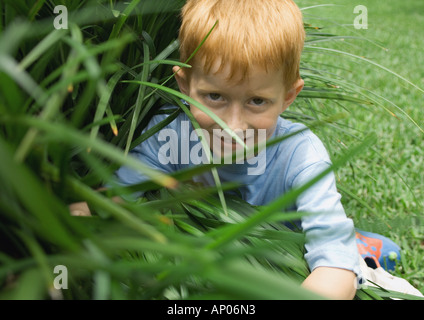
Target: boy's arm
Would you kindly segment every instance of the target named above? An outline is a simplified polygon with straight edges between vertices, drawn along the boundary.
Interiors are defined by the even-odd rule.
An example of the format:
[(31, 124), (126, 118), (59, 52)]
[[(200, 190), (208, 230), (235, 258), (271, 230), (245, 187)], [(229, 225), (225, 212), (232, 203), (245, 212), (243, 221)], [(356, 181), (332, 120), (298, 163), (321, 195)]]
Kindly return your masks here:
[(341, 205), (340, 198), (335, 187), (334, 175), (330, 174), (300, 196), (298, 204), (302, 204), (301, 211), (310, 212), (316, 210), (321, 214), (309, 215), (302, 217), (302, 227), (305, 234), (305, 247), (307, 251), (305, 257), (312, 272), (305, 280), (303, 284), (304, 287), (325, 297), (333, 299), (352, 299), (356, 293), (357, 277), (362, 278), (359, 266), (359, 255), (356, 244), (353, 221), (347, 218)]
[[(341, 196), (337, 189), (335, 175), (331, 172), (305, 191), (297, 198), (296, 207), (299, 212), (315, 213), (302, 216), (301, 226), (305, 234), (305, 247), (306, 251), (305, 258), (312, 272), (304, 282), (303, 286), (326, 297), (338, 299), (352, 299), (356, 292), (357, 277), (362, 277), (359, 265), (359, 255), (356, 244), (353, 221), (346, 216), (341, 201)], [(321, 141), (314, 135), (309, 135), (309, 140), (304, 141), (296, 150), (292, 158), (293, 165), (300, 169), (294, 171), (295, 175), (292, 181), (291, 188), (297, 188), (303, 186), (320, 173), (332, 166), (329, 157)]]
[(354, 272), (344, 269), (328, 267), (318, 267), (312, 271), (310, 275), (306, 278), (302, 285), (303, 287), (327, 298), (341, 300), (349, 300), (353, 299), (356, 293), (356, 289), (355, 284), (356, 280), (356, 276)]

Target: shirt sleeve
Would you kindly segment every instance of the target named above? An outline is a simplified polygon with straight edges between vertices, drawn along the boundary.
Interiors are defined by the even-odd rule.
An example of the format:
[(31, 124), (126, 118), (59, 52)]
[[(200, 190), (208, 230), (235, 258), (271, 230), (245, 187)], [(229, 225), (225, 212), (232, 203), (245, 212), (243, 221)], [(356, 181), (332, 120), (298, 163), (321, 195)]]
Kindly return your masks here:
[[(334, 172), (330, 172), (298, 197), (296, 203), (297, 211), (307, 213), (302, 219), (301, 224), (306, 240), (305, 246), (306, 250), (305, 258), (312, 272), (316, 267), (333, 267), (351, 270), (360, 278), (359, 255), (356, 244), (353, 221), (347, 217), (341, 203), (341, 196), (336, 188)], [(330, 167), (331, 163), (325, 148), (317, 137), (313, 135), (307, 137), (298, 148), (292, 160), (299, 164), (296, 174), (292, 179), (292, 188), (300, 187)]]
[[(160, 153), (165, 153), (167, 149), (163, 148), (157, 133), (145, 140), (129, 152), (129, 156), (135, 157), (138, 160), (152, 169), (160, 171), (166, 174), (170, 174), (176, 170), (173, 164), (161, 161), (161, 157), (165, 157)], [(149, 179), (144, 174), (126, 166), (121, 166), (115, 173), (115, 177), (114, 182), (120, 185), (124, 186), (135, 185), (146, 181)], [(169, 115), (155, 115), (143, 131), (143, 133), (165, 119)], [(138, 193), (133, 195), (133, 196), (137, 197), (142, 195), (142, 193)]]

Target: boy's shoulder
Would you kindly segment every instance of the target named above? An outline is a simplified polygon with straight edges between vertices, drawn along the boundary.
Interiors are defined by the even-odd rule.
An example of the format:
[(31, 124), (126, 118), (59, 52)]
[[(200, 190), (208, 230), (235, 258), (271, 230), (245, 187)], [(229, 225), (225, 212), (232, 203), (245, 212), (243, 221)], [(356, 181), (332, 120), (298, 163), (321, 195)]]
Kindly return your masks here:
[(312, 133), (307, 127), (307, 126), (301, 123), (291, 121), (282, 117), (279, 117), (277, 121), (276, 132), (276, 136), (280, 136), (289, 135), (296, 132), (300, 133), (304, 133), (307, 134)]
[(177, 129), (180, 125), (182, 121), (189, 121), (188, 117), (182, 110), (182, 109), (174, 105), (167, 104), (160, 107), (156, 112), (150, 119), (146, 129), (150, 128), (168, 119), (167, 124), (166, 122), (164, 128), (170, 128)]
[(280, 117), (277, 122), (275, 136), (287, 136), (288, 138), (282, 141), (279, 145), (280, 151), (286, 154), (291, 154), (293, 158), (298, 160), (305, 159), (302, 161), (313, 162), (320, 162), (318, 161), (331, 162), (326, 148), (320, 138), (305, 125), (301, 123), (291, 121)]

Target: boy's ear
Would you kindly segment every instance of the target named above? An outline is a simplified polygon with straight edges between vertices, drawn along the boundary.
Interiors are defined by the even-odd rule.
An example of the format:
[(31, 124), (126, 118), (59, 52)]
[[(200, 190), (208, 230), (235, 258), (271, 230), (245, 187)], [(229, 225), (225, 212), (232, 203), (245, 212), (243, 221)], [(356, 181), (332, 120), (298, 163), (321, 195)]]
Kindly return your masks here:
[(178, 66), (174, 66), (173, 69), (174, 74), (175, 72), (175, 77), (178, 85), (181, 92), (186, 95), (189, 96), (189, 82), (186, 71), (185, 70)]
[(293, 85), (291, 89), (287, 91), (284, 103), (283, 110), (284, 111), (290, 106), (303, 88), (304, 86), (304, 80), (302, 79), (298, 79)]

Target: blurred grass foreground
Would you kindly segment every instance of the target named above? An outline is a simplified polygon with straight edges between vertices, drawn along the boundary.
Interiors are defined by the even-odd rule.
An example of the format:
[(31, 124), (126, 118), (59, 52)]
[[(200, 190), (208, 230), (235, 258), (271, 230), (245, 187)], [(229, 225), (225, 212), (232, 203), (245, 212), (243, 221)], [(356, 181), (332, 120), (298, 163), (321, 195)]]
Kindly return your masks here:
[[(177, 104), (179, 99), (169, 88), (176, 89), (170, 66), (178, 64), (178, 14), (184, 0), (135, 0), (126, 2), (94, 0), (65, 2), (48, 1), (5, 0), (0, 3), (0, 187), (0, 299), (308, 299), (317, 297), (299, 287), (309, 272), (303, 257), (303, 234), (286, 228), (283, 223), (300, 217), (297, 213), (282, 213), (280, 209), (293, 200), (301, 190), (295, 190), (266, 207), (252, 207), (236, 197), (225, 196), (224, 206), (219, 194), (235, 185), (203, 188), (189, 184), (191, 176), (211, 167), (205, 166), (168, 176), (154, 172), (127, 156), (128, 151), (148, 137), (140, 134), (157, 108), (167, 102)], [(313, 126), (337, 126), (337, 116), (330, 114), (320, 118), (304, 113), (303, 109), (314, 110), (316, 99), (324, 99), (337, 106), (341, 104), (379, 106), (382, 102), (354, 84), (340, 86), (341, 81), (320, 71), (316, 66), (303, 63), (302, 75), (309, 83), (302, 93), (297, 107), (288, 112), (287, 116)], [(128, 188), (112, 188), (106, 191), (95, 191), (108, 182), (116, 169), (122, 165), (128, 165), (150, 176), (152, 181)], [(373, 144), (375, 137), (370, 135), (351, 148), (336, 150), (335, 169), (344, 165), (356, 155)], [(67, 204), (87, 200), (93, 213), (92, 217), (70, 217)], [(312, 26), (305, 25), (308, 35), (307, 47), (313, 51), (313, 44), (331, 37)], [(362, 288), (357, 295), (357, 299), (379, 299), (389, 296), (384, 290)], [(110, 198), (143, 190), (147, 193), (135, 203), (115, 203)], [(178, 190), (171, 188), (178, 180)]]

